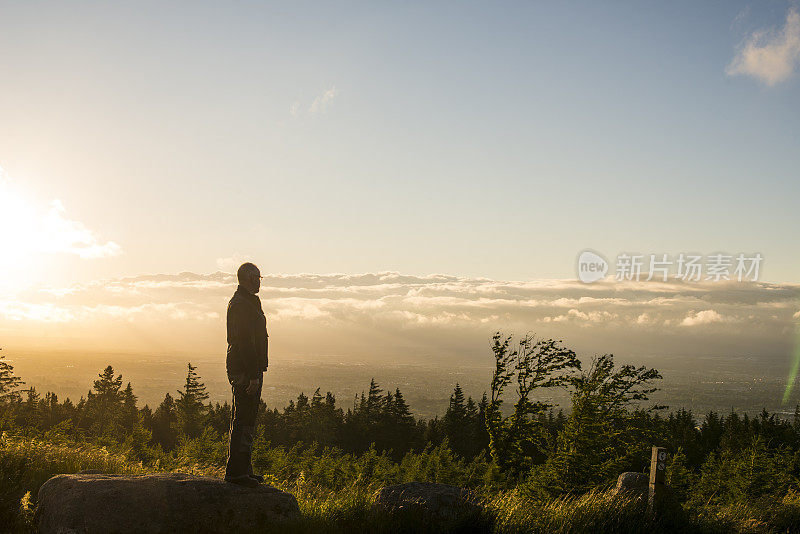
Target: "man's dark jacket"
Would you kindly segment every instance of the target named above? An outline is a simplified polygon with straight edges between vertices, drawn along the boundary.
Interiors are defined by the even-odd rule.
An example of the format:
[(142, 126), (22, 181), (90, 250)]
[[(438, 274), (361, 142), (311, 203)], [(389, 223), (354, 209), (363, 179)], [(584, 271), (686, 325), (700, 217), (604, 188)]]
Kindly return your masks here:
[(267, 370), (268, 362), (268, 336), (266, 326), (266, 319), (259, 298), (239, 285), (228, 305), (227, 312), (227, 340), (228, 344), (226, 366), (228, 374), (244, 374), (251, 379), (261, 378), (263, 372)]

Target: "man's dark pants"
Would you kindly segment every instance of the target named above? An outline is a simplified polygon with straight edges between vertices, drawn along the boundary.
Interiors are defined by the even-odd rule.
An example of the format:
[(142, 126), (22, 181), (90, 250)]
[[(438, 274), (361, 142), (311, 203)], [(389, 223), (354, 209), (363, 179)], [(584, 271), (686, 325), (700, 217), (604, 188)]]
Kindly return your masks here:
[(250, 380), (245, 375), (229, 374), (228, 378), (232, 386), (233, 401), (229, 437), (228, 457), (226, 467), (226, 478), (233, 478), (253, 474), (251, 459), (253, 441), (255, 436), (256, 417), (261, 396), (263, 377), (259, 379), (259, 383), (256, 393), (252, 395), (245, 393)]

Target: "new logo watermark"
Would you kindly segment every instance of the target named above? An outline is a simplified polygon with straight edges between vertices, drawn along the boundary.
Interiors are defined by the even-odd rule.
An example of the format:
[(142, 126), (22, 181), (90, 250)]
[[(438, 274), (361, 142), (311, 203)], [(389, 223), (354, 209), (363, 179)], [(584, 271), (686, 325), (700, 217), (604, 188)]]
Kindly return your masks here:
[(577, 264), (577, 272), (579, 280), (585, 283), (591, 283), (604, 278), (608, 272), (609, 268), (609, 264), (605, 258), (597, 252), (588, 249), (583, 251), (578, 255)]
[[(614, 271), (614, 280), (619, 281), (668, 281), (671, 273), (673, 279), (690, 282), (711, 281), (757, 281), (763, 256), (759, 253), (748, 254), (742, 253), (735, 254), (717, 253), (705, 255), (681, 253), (677, 255), (661, 254), (632, 254), (622, 253), (617, 256)], [(608, 261), (598, 252), (586, 248), (578, 254), (576, 266), (578, 279), (586, 284), (605, 279), (610, 269)]]

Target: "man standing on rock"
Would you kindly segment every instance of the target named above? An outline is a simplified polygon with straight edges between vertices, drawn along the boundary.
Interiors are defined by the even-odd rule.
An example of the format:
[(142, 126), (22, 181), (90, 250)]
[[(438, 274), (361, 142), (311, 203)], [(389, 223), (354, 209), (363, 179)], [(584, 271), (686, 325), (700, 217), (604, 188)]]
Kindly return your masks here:
[(239, 284), (227, 307), (227, 351), (226, 366), (228, 379), (232, 386), (233, 398), (225, 481), (253, 488), (263, 481), (263, 477), (253, 474), (251, 459), (255, 428), (263, 381), (263, 373), (268, 368), (268, 337), (265, 317), (258, 295), (262, 278), (258, 269), (253, 263), (244, 263), (238, 268), (237, 275)]

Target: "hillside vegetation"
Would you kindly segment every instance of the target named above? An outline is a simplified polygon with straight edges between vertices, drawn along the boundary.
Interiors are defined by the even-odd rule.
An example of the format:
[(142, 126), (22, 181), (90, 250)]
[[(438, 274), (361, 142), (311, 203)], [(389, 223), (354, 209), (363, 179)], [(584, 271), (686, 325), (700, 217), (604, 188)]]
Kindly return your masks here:
[[(297, 496), (303, 518), (280, 529), (285, 532), (650, 532), (800, 532), (800, 414), (788, 422), (764, 411), (758, 417), (710, 412), (699, 418), (687, 411), (647, 405), (660, 375), (655, 369), (615, 365), (612, 355), (597, 356), (587, 368), (560, 341), (526, 338), (516, 341), (497, 333), (491, 342), (496, 371), (482, 399), (466, 398), (456, 384), (447, 411), (441, 418), (417, 420), (399, 389), (385, 393), (375, 381), (345, 410), (331, 393), (302, 395), (281, 410), (261, 404), (253, 459), (256, 472), (264, 473), (268, 482)], [(107, 366), (77, 403), (23, 387), (10, 366), (0, 358), (0, 524), (15, 532), (31, 532), (36, 493), (41, 484), (54, 474), (93, 469), (111, 473), (188, 472), (222, 477), (225, 462), (230, 405), (208, 404), (202, 380), (190, 363), (182, 391), (167, 393), (158, 407), (138, 407), (133, 386)], [(373, 493), (382, 486), (410, 481), (442, 482), (472, 488), (487, 504), (483, 516), (458, 518), (444, 525), (411, 514), (389, 517), (370, 508)], [(663, 446), (671, 452), (666, 477), (682, 509), (665, 517), (647, 520), (642, 501), (615, 497), (608, 491), (620, 472), (648, 470), (650, 447)], [(572, 400), (564, 412), (546, 402), (550, 388), (566, 388)]]

